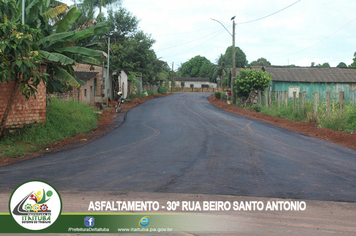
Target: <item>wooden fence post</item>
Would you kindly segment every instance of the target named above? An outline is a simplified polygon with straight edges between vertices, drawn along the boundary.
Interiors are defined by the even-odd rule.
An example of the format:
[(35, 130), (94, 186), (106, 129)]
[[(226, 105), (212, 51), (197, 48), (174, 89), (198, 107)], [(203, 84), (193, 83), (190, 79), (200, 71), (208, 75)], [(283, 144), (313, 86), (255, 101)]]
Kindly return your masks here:
[(296, 91), (293, 91), (293, 111), (295, 111), (296, 101)]
[(331, 117), (330, 116), (331, 109), (330, 98), (330, 92), (328, 91), (326, 92), (327, 100), (327, 118)]
[(272, 91), (269, 91), (269, 105), (271, 108), (273, 104), (272, 103)]
[(279, 95), (279, 91), (277, 91), (276, 94), (276, 98), (278, 109), (280, 106)]
[(261, 103), (262, 98), (261, 95), (261, 91), (258, 91), (258, 102), (260, 107), (261, 105), (262, 101)]
[(284, 91), (284, 94), (285, 106), (288, 107), (288, 92), (286, 91)]
[(340, 97), (339, 102), (340, 100), (339, 106), (339, 110), (342, 112), (344, 108), (345, 100), (344, 91), (340, 91), (340, 95), (339, 95)]
[(301, 110), (301, 103), (302, 97), (300, 92), (299, 94), (299, 103), (298, 112), (302, 111)]
[(306, 102), (306, 91), (302, 91), (302, 104), (303, 110), (305, 108)]
[(268, 105), (268, 92), (269, 91), (265, 90), (265, 106), (267, 109)]
[(318, 113), (318, 107), (319, 97), (319, 93), (315, 92), (314, 95), (314, 110), (315, 118), (317, 117)]

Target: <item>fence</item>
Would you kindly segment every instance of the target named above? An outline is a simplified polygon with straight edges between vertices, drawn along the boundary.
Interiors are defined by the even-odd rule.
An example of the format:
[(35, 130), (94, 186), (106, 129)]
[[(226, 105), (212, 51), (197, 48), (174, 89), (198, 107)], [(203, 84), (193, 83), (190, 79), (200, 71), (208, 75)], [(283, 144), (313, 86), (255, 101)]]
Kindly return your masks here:
[[(289, 98), (289, 95), (287, 91), (271, 91), (265, 90), (263, 95), (261, 91), (258, 91), (257, 100), (253, 101), (260, 106), (270, 107), (277, 106), (279, 109), (282, 105), (288, 108), (288, 104), (292, 103), (293, 111), (305, 111), (306, 106), (308, 102), (313, 102), (314, 110), (315, 115), (317, 115), (320, 103), (326, 103), (326, 107), (327, 117), (331, 116), (330, 115), (331, 107), (332, 104), (338, 106), (339, 111), (341, 111), (345, 108), (345, 92), (341, 91), (336, 94), (329, 91), (325, 91), (325, 95), (315, 92), (314, 94), (307, 96), (307, 92), (303, 91), (301, 93), (293, 92), (292, 98)], [(353, 100), (348, 100), (347, 102), (352, 103)], [(309, 97), (309, 99), (306, 98)]]

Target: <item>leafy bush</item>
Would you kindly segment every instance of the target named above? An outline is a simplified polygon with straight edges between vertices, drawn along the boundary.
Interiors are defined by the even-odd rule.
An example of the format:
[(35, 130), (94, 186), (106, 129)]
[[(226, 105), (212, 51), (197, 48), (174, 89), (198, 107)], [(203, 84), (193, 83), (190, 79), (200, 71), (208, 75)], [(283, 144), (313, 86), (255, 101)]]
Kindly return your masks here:
[(149, 96), (154, 95), (159, 93), (157, 92), (155, 92), (151, 90), (149, 90), (147, 91), (148, 95)]
[(260, 112), (261, 111), (261, 107), (258, 105), (255, 104), (251, 106), (250, 109), (252, 111)]
[(252, 90), (259, 90), (263, 91), (265, 88), (269, 86), (271, 79), (271, 75), (261, 70), (260, 71), (252, 70), (240, 70), (240, 73), (235, 80), (235, 89), (237, 97), (241, 97), (248, 98), (249, 95)]
[(167, 89), (165, 87), (161, 86), (159, 86), (157, 90), (157, 92), (161, 94), (165, 94), (167, 91)]
[(221, 93), (219, 92), (215, 92), (215, 96), (217, 99), (221, 99)]

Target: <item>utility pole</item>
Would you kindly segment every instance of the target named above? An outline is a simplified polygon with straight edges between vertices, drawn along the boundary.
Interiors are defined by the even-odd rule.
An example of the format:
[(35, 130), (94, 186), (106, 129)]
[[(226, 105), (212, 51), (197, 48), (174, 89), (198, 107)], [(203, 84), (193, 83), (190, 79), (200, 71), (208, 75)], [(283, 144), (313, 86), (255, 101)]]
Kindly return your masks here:
[(234, 88), (234, 81), (236, 77), (236, 60), (235, 43), (235, 21), (233, 18), (233, 36), (232, 34), (233, 42), (233, 46), (232, 51), (233, 57), (232, 74), (232, 83), (231, 87), (232, 103), (234, 105), (236, 104), (236, 100)]
[(173, 92), (173, 78), (174, 74), (173, 76), (174, 70), (174, 61), (172, 64), (172, 75), (171, 88), (171, 92)]
[[(236, 77), (236, 61), (235, 42), (235, 20), (234, 20), (236, 16), (235, 16), (230, 19), (233, 21), (233, 33), (231, 34), (227, 28), (219, 21), (211, 18), (211, 20), (215, 21), (222, 25), (225, 29), (232, 37), (232, 50), (233, 62), (231, 76), (232, 81), (231, 82), (231, 88), (232, 104), (236, 104), (236, 100), (234, 88), (234, 80)], [(229, 82), (227, 85), (227, 89), (229, 86)]]
[(25, 22), (25, 0), (22, 0), (22, 23), (24, 26)]
[(108, 107), (109, 88), (109, 66), (110, 50), (110, 36), (108, 39), (108, 54), (107, 69), (107, 73), (106, 86), (105, 84), (106, 88), (106, 95), (107, 99), (106, 103)]

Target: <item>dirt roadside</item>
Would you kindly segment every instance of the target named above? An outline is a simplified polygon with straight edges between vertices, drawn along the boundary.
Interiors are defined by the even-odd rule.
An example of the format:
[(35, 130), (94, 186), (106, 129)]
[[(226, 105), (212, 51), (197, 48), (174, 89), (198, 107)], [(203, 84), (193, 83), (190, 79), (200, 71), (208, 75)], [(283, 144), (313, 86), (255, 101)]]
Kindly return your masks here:
[[(175, 93), (167, 93), (165, 94), (159, 94), (153, 95), (143, 98), (135, 98), (130, 101), (123, 104), (123, 109), (120, 113), (116, 113), (114, 109), (110, 109), (104, 110), (101, 116), (98, 120), (98, 127), (93, 131), (89, 133), (82, 134), (78, 134), (73, 137), (64, 139), (60, 141), (44, 146), (42, 152), (30, 153), (24, 156), (16, 158), (0, 158), (0, 166), (2, 166), (37, 157), (42, 155), (46, 153), (51, 153), (60, 151), (65, 149), (72, 148), (84, 145), (97, 139), (101, 137), (115, 129), (123, 123), (127, 111), (140, 104), (155, 98), (162, 97), (174, 94)], [(114, 101), (109, 102), (109, 107), (114, 107), (118, 102)]]
[(351, 134), (339, 131), (335, 131), (327, 128), (317, 128), (316, 124), (312, 123), (302, 122), (295, 122), (288, 120), (280, 118), (273, 117), (253, 111), (247, 110), (249, 109), (244, 109), (227, 104), (225, 101), (217, 99), (214, 95), (209, 97), (209, 101), (218, 108), (235, 114), (259, 120), (290, 130), (296, 132), (301, 133), (313, 137), (342, 145), (351, 148), (356, 149), (356, 131)]

